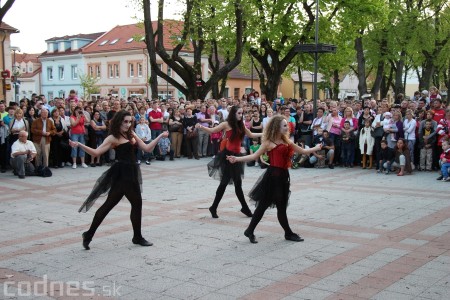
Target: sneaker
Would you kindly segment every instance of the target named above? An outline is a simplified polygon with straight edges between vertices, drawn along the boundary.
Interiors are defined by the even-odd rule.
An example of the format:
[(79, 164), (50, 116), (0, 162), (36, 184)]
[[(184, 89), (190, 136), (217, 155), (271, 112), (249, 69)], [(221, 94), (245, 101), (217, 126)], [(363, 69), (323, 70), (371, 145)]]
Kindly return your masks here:
[(72, 165), (72, 169), (76, 169), (77, 167), (76, 163)]
[(63, 164), (62, 162), (60, 167), (63, 168), (65, 166), (64, 162)]
[(444, 177), (442, 180), (443, 182), (450, 181), (450, 177)]
[(255, 163), (255, 167), (260, 167), (259, 163)]
[(386, 170), (385, 173), (385, 175), (389, 175), (390, 171), (389, 173), (389, 170)]
[(82, 167), (84, 168), (88, 168), (88, 166), (84, 163), (82, 163)]
[(442, 180), (443, 178), (442, 174), (441, 177), (440, 175), (437, 179), (436, 177), (436, 180)]
[(68, 166), (72, 166), (72, 163), (68, 162), (66, 162), (65, 165)]
[(379, 169), (375, 171), (378, 173), (381, 173), (383, 171)]
[(150, 162), (150, 161), (147, 160), (145, 163), (148, 165), (152, 164)]
[(139, 161), (138, 159), (137, 164), (140, 165), (141, 163), (140, 159)]
[(334, 165), (333, 164), (329, 164), (328, 166), (330, 169), (334, 169)]

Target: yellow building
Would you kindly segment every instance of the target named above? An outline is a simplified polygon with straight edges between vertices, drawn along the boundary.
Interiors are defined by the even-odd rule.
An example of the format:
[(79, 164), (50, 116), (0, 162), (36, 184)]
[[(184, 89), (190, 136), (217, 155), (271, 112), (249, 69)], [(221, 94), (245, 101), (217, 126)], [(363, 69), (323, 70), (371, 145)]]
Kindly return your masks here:
[(9, 25), (4, 22), (0, 23), (0, 69), (2, 73), (1, 81), (0, 96), (0, 100), (6, 100), (6, 104), (13, 100), (13, 94), (11, 78), (12, 74), (13, 76), (12, 65), (10, 35), (13, 33), (18, 33), (19, 30)]
[[(290, 77), (283, 77), (279, 89), (285, 99), (290, 98), (300, 99), (299, 86), (299, 77), (297, 73), (293, 73)], [(302, 71), (303, 91), (303, 98), (309, 99), (313, 99), (313, 87), (314, 73), (307, 71)], [(324, 99), (326, 96), (323, 90), (318, 90), (320, 99)], [(319, 83), (323, 81), (321, 73), (317, 75), (318, 79), (317, 79)]]

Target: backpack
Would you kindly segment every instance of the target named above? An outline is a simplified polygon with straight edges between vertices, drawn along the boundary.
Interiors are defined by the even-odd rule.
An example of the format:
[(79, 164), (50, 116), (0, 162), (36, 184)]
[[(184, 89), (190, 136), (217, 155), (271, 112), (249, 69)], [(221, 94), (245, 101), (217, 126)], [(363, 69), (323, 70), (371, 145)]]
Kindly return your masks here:
[(36, 174), (37, 176), (46, 177), (50, 177), (52, 176), (52, 172), (51, 171), (48, 167), (43, 167), (42, 165), (40, 166), (36, 169)]

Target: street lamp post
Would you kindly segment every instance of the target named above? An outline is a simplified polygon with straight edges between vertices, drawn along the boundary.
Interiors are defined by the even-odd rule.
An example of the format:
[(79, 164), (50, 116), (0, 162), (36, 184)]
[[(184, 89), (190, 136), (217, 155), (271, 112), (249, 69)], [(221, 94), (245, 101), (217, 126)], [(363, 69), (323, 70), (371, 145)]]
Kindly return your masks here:
[(13, 53), (13, 62), (12, 71), (14, 78), (14, 102), (18, 102), (19, 87), (17, 78), (19, 74), (18, 68), (16, 65), (16, 52), (20, 52), (21, 51), (19, 47), (17, 47), (11, 46), (10, 48)]
[(319, 40), (318, 36), (319, 30), (319, 0), (316, 0), (316, 4), (315, 27), (315, 44), (299, 44), (295, 46), (296, 52), (311, 53), (315, 54), (314, 55), (314, 68), (313, 91), (313, 109), (314, 117), (316, 116), (317, 108), (318, 89), (317, 85), (318, 63), (319, 58), (318, 53), (335, 53), (337, 48), (335, 45), (327, 44), (319, 44)]

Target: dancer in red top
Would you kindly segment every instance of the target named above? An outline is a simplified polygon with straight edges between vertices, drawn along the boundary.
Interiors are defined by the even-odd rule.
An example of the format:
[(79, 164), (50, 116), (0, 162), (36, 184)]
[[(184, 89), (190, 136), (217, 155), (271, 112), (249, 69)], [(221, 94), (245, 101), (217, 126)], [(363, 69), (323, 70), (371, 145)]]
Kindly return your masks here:
[(265, 153), (268, 152), (270, 166), (260, 178), (249, 193), (251, 200), (256, 202), (256, 209), (249, 225), (243, 234), (250, 239), (250, 243), (257, 243), (254, 233), (255, 228), (262, 218), (267, 208), (276, 206), (278, 220), (285, 232), (285, 239), (298, 242), (303, 241), (301, 237), (292, 231), (288, 222), (286, 211), (290, 194), (290, 179), (288, 169), (290, 167), (292, 155), (296, 152), (302, 154), (309, 154), (316, 151), (321, 150), (321, 145), (308, 149), (303, 148), (290, 141), (289, 136), (289, 128), (286, 120), (284, 116), (277, 115), (272, 118), (264, 129), (262, 144), (258, 151), (250, 155), (238, 157), (234, 156), (227, 156), (227, 160), (232, 163), (253, 161)]
[(251, 138), (261, 137), (261, 133), (253, 133), (245, 127), (242, 119), (243, 109), (237, 106), (233, 106), (230, 111), (226, 122), (223, 122), (216, 127), (210, 128), (197, 124), (196, 127), (209, 133), (224, 131), (226, 136), (222, 142), (225, 146), (208, 165), (209, 176), (214, 178), (220, 180), (220, 184), (216, 192), (216, 196), (212, 205), (209, 209), (213, 218), (218, 218), (217, 212), (217, 208), (222, 198), (228, 184), (234, 184), (235, 188), (235, 192), (242, 206), (241, 212), (251, 218), (252, 213), (247, 204), (242, 189), (242, 177), (244, 173), (244, 164), (232, 164), (225, 159), (227, 155), (239, 156), (241, 151), (241, 145), (245, 134)]

